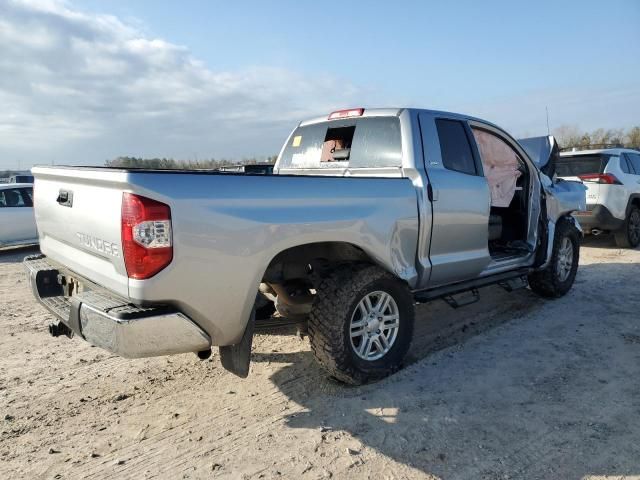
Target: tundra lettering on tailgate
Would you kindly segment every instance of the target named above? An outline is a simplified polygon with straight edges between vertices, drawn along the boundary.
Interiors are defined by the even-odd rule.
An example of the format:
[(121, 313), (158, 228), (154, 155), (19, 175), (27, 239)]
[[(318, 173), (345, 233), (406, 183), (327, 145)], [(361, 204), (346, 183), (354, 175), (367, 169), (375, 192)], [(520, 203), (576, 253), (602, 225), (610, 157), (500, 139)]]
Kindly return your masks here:
[(96, 251), (103, 253), (110, 256), (116, 257), (120, 257), (119, 249), (118, 245), (112, 242), (107, 241), (90, 235), (78, 232), (76, 234), (81, 244)]

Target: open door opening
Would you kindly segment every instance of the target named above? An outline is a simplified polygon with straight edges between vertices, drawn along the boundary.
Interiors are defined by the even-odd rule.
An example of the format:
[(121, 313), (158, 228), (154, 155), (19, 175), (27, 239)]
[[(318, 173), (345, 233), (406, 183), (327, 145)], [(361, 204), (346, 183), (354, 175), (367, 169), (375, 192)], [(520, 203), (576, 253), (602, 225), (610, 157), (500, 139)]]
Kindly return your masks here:
[(528, 194), (531, 182), (529, 170), (520, 155), (505, 141), (489, 131), (473, 127), (473, 133), (481, 155), (484, 174), (489, 184), (491, 195), (491, 209), (490, 209), (488, 246), (491, 257), (495, 260), (508, 259), (529, 254), (533, 250), (527, 242), (529, 205), (528, 200)]

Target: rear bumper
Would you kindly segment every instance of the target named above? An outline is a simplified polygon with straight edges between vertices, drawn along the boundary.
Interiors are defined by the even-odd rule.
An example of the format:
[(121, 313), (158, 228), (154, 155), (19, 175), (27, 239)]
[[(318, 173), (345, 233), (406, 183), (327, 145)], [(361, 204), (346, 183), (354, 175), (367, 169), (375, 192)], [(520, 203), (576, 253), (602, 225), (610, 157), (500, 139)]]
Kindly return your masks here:
[(83, 284), (87, 289), (70, 297), (64, 295), (64, 287), (59, 280), (68, 275), (44, 256), (38, 255), (25, 258), (24, 262), (34, 295), (38, 301), (54, 314), (74, 333), (94, 345), (126, 358), (135, 358), (203, 351), (211, 347), (211, 339), (207, 334), (184, 314), (166, 306), (139, 307), (131, 304), (125, 299), (98, 288), (88, 289), (91, 284), (87, 282)]
[(584, 212), (575, 212), (574, 216), (579, 220), (580, 224), (584, 229), (586, 233), (590, 233), (591, 230), (596, 229), (612, 231), (617, 230), (623, 227), (624, 221), (613, 216), (613, 214), (604, 206), (599, 204), (594, 206), (592, 210)]

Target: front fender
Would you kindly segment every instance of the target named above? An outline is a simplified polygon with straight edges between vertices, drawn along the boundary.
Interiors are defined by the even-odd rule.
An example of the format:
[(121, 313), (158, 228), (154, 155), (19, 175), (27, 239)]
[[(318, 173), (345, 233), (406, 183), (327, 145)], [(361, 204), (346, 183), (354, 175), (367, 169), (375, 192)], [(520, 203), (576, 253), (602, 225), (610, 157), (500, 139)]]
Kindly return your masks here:
[(585, 236), (581, 226), (576, 218), (569, 214), (565, 214), (559, 218), (555, 222), (549, 219), (548, 226), (548, 238), (546, 254), (544, 263), (538, 268), (542, 270), (547, 267), (551, 260), (553, 251), (553, 247), (555, 238), (555, 233), (557, 226), (562, 222), (568, 222), (576, 229), (579, 234), (581, 238)]

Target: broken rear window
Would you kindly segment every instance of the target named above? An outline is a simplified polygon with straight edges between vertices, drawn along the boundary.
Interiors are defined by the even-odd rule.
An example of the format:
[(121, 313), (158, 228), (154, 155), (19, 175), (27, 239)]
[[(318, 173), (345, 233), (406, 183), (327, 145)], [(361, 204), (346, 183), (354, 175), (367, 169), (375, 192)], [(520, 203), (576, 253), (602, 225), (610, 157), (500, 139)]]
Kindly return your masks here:
[(355, 168), (400, 167), (402, 158), (400, 127), (399, 119), (395, 117), (366, 117), (364, 118), (330, 121), (299, 127), (295, 130), (283, 152), (279, 166), (281, 168)]

